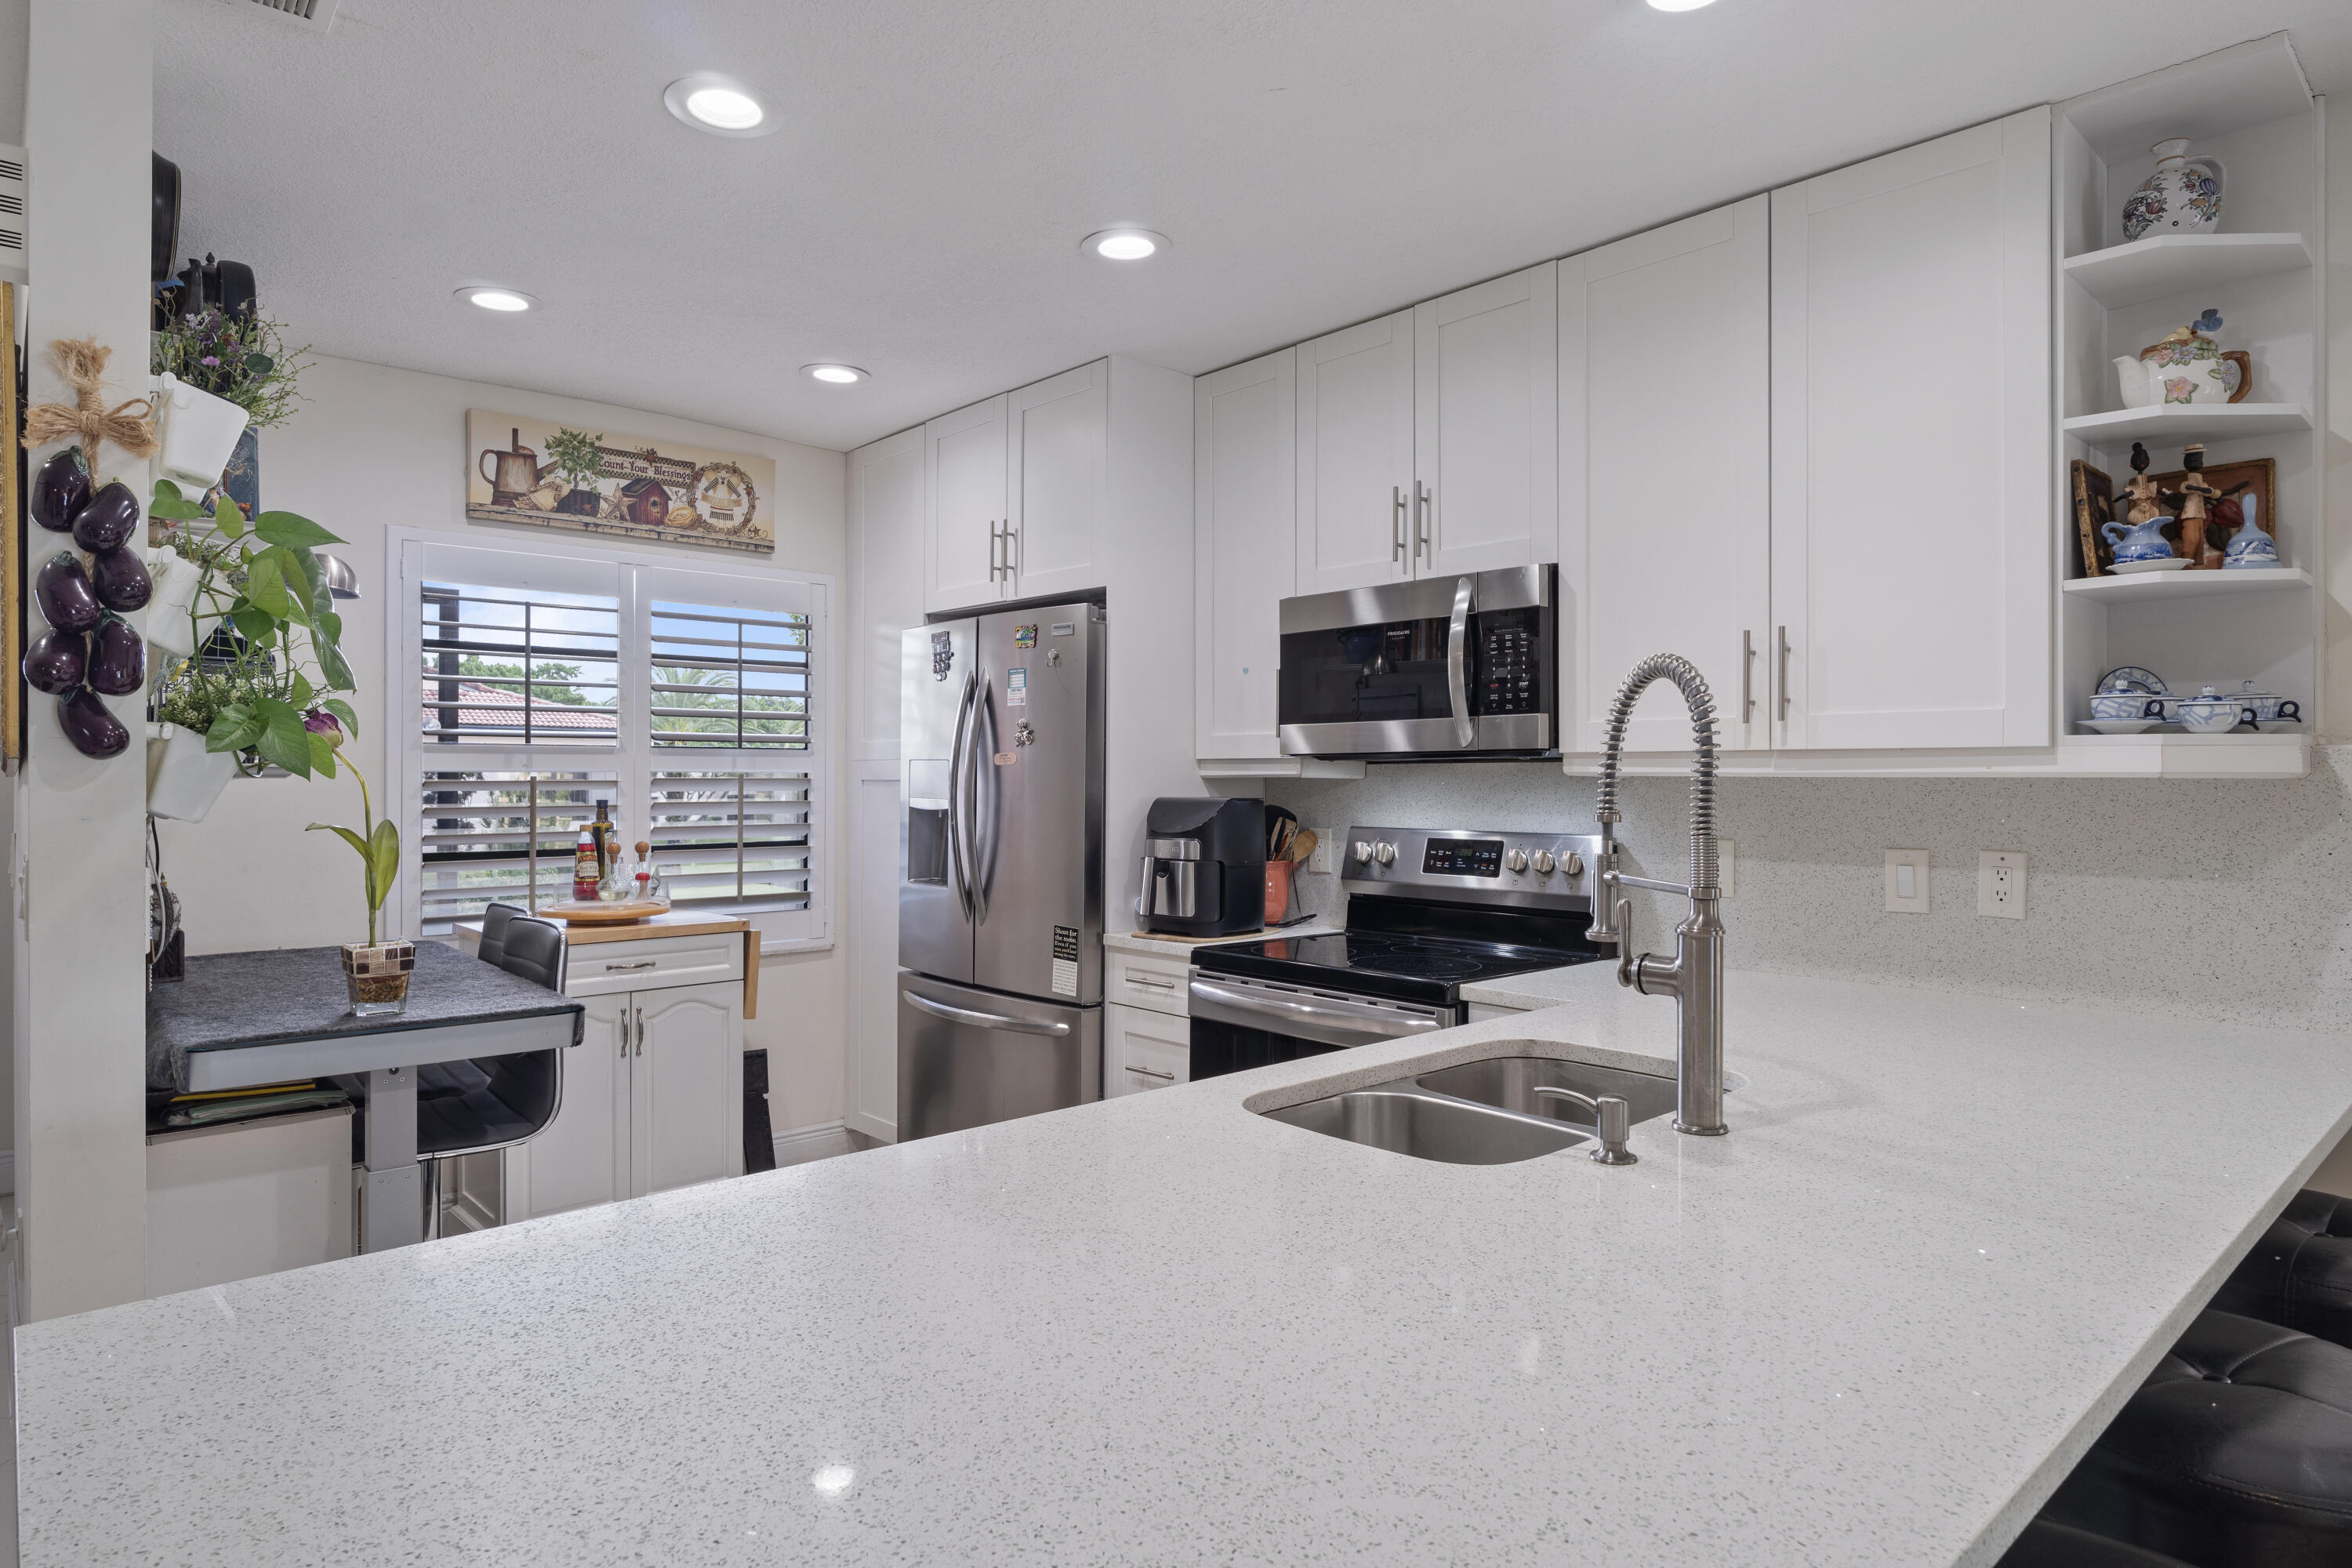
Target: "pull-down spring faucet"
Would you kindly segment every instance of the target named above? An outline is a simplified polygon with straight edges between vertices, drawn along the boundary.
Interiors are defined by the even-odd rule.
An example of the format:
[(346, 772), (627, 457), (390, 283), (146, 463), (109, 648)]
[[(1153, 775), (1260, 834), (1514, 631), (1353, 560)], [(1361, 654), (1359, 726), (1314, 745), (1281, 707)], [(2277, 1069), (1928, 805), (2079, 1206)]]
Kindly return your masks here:
[[(1617, 945), (1619, 983), (1652, 995), (1672, 995), (1678, 1004), (1676, 1131), (1696, 1135), (1723, 1135), (1722, 984), (1724, 928), (1721, 922), (1714, 800), (1717, 752), (1714, 703), (1698, 668), (1678, 655), (1660, 654), (1644, 658), (1630, 672), (1615, 695), (1608, 721), (1597, 798), (1601, 847), (1591, 940)], [(1690, 791), (1690, 880), (1688, 886), (1624, 875), (1619, 871), (1617, 788), (1624, 732), (1633, 709), (1644, 689), (1663, 678), (1679, 688), (1692, 716), (1696, 751)], [(1692, 910), (1676, 930), (1676, 953), (1671, 963), (1655, 954), (1630, 954), (1630, 901), (1617, 896), (1622, 887), (1688, 896)]]

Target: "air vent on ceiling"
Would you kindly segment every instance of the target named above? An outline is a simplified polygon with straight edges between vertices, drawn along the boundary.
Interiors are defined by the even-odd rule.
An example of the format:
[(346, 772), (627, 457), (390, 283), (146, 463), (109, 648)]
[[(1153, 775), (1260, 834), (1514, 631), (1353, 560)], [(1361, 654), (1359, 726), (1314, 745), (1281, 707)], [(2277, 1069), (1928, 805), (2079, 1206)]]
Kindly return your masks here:
[(26, 153), (22, 147), (0, 145), (0, 278), (22, 284), (26, 279), (27, 204)]
[(284, 16), (322, 33), (330, 31), (341, 0), (250, 0)]

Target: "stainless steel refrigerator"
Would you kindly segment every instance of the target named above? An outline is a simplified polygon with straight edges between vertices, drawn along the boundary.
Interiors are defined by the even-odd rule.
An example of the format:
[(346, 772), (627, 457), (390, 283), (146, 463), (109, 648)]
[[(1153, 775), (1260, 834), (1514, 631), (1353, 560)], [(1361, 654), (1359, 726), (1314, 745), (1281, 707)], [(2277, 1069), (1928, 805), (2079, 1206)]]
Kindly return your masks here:
[(1104, 614), (1100, 605), (1077, 603), (1035, 606), (907, 630), (902, 643), (898, 1129), (902, 1140), (978, 1126), (1099, 1099), (1101, 1080), (1101, 995)]

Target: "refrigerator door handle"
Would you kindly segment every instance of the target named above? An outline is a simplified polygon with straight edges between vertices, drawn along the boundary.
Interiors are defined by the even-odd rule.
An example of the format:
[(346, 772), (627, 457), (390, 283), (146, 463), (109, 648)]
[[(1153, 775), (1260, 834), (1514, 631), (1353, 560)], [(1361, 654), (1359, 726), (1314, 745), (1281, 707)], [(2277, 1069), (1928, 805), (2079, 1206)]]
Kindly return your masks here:
[(964, 689), (959, 699), (955, 731), (950, 758), (948, 835), (951, 874), (955, 880), (958, 898), (967, 923), (973, 921), (974, 910), (971, 874), (967, 863), (969, 830), (962, 811), (962, 780), (978, 676), (977, 668), (968, 672)]
[(953, 1023), (982, 1028), (1055, 1037), (1067, 1036), (1071, 1032), (1069, 1024), (1025, 1019), (968, 1009), (932, 1000), (910, 990), (903, 993), (906, 1001), (917, 1009)]
[[(997, 847), (995, 832), (996, 803), (993, 754), (994, 742), (992, 680), (975, 663), (971, 746), (971, 756), (966, 801), (967, 818), (972, 828), (970, 868), (971, 919), (975, 925), (985, 924)], [(987, 779), (988, 826), (984, 832), (981, 826), (983, 778)]]

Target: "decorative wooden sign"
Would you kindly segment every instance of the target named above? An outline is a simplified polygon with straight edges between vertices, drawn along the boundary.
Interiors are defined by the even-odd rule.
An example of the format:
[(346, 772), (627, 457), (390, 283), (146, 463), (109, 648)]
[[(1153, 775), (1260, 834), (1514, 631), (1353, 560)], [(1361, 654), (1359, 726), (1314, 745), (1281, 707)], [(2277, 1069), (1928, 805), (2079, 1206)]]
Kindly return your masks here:
[(774, 463), (769, 458), (714, 451), (652, 438), (620, 435), (492, 411), (469, 410), (467, 516), (475, 521), (573, 530), (588, 533), (770, 553), (774, 550)]

